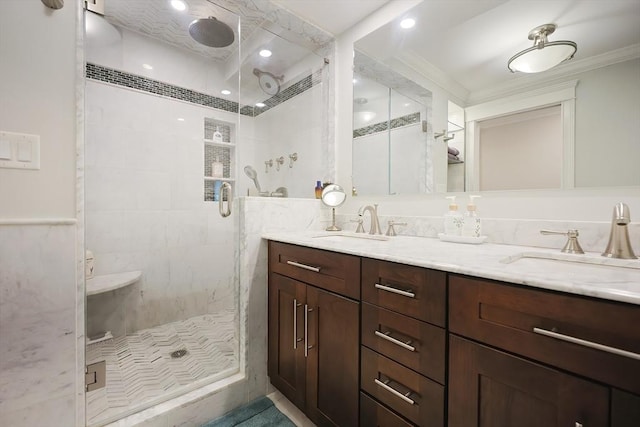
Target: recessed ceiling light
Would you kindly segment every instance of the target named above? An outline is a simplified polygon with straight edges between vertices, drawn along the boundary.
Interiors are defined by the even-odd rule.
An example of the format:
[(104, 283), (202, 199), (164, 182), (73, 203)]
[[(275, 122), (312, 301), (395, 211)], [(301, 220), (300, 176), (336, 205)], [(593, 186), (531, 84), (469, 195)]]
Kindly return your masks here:
[(143, 66), (142, 67), (148, 70), (152, 70), (153, 68), (153, 66), (149, 64), (145, 63), (141, 65)]
[(179, 11), (183, 11), (186, 10), (186, 4), (184, 1), (180, 0), (171, 0), (171, 4), (173, 8)]
[(226, 90), (222, 90), (221, 93), (221, 94), (226, 95), (230, 95), (231, 93), (231, 91), (224, 89)]
[(186, 120), (183, 118), (177, 118), (178, 121), (184, 122)]
[(261, 102), (259, 102), (254, 105), (260, 108), (264, 107), (267, 105)]
[(409, 107), (410, 105), (410, 103), (404, 103), (403, 106), (405, 107)]
[(355, 77), (353, 80), (353, 84), (356, 84), (358, 81)]
[(272, 52), (270, 50), (266, 49), (262, 49), (259, 53), (260, 56), (267, 58), (271, 56), (272, 54)]
[(401, 21), (400, 25), (402, 28), (407, 29), (411, 28), (415, 26), (415, 20), (411, 18), (406, 18)]

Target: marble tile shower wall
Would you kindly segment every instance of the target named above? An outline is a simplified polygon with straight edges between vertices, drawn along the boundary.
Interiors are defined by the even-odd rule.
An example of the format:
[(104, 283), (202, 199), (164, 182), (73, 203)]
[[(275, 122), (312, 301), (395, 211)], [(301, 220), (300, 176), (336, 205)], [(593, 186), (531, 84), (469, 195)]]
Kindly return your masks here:
[[(250, 141), (255, 146), (253, 164), (257, 172), (262, 189), (272, 191), (279, 187), (287, 187), (289, 198), (314, 198), (315, 180), (322, 180), (325, 172), (323, 165), (322, 138), (324, 125), (322, 119), (323, 101), (322, 83), (257, 116), (254, 122), (254, 134)], [(289, 168), (290, 161), (288, 156), (296, 151), (299, 159)], [(273, 159), (273, 166), (265, 173), (264, 160)], [(275, 159), (284, 156), (284, 164), (277, 170)]]
[(26, 426), (49, 425), (53, 419), (58, 425), (73, 426), (75, 422), (75, 372), (76, 282), (75, 263), (76, 225), (0, 225), (0, 426)]
[[(135, 270), (142, 270), (142, 280), (128, 288), (88, 298), (88, 336), (103, 330), (110, 330), (116, 335), (210, 312), (217, 307), (228, 307), (234, 303), (234, 252), (228, 249), (233, 247), (234, 217), (224, 219), (217, 213), (217, 206), (203, 202), (203, 119), (212, 115), (211, 109), (88, 81), (86, 89), (87, 108), (86, 115), (86, 246), (95, 253), (95, 274), (107, 274)], [(234, 114), (216, 111), (215, 116), (232, 124), (236, 118)]]

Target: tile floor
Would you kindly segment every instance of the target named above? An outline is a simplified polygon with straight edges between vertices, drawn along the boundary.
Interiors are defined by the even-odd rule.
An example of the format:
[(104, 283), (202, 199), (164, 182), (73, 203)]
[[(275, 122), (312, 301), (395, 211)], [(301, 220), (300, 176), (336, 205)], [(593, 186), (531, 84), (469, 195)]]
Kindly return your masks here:
[[(172, 393), (182, 389), (197, 381), (203, 381), (218, 374), (232, 371), (238, 368), (238, 343), (236, 331), (235, 313), (231, 311), (204, 315), (143, 330), (127, 335), (88, 345), (86, 351), (87, 364), (106, 359), (106, 387), (86, 393), (87, 421), (89, 425), (99, 425), (135, 410), (139, 410), (171, 397)], [(173, 352), (187, 350), (183, 357), (172, 357)]]

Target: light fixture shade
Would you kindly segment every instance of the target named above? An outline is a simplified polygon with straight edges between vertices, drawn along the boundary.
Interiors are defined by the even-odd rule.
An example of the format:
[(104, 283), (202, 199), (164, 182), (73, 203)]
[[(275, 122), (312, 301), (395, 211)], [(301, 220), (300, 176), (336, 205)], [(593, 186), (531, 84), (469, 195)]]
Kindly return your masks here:
[(563, 41), (547, 42), (547, 35), (553, 33), (556, 27), (554, 24), (547, 24), (534, 28), (529, 34), (529, 39), (534, 41), (534, 46), (524, 50), (511, 57), (508, 62), (508, 67), (511, 72), (538, 73), (551, 69), (564, 61), (572, 58), (575, 54), (577, 50), (577, 44), (571, 41)]

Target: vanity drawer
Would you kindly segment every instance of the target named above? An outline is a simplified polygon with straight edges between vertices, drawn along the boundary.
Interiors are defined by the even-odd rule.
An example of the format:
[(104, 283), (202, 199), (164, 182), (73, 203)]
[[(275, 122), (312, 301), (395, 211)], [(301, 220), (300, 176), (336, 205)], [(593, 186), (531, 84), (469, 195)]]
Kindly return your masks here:
[(442, 327), (445, 327), (446, 309), (446, 276), (445, 272), (372, 259), (362, 258), (362, 300)]
[(360, 258), (355, 256), (294, 245), (271, 241), (269, 241), (269, 266), (271, 271), (354, 299), (360, 299)]
[(360, 425), (368, 427), (412, 427), (414, 426), (382, 405), (365, 394), (361, 392), (360, 397)]
[(530, 358), (636, 393), (640, 392), (640, 306), (538, 290), (450, 274), (449, 281), (450, 315), (450, 332), (472, 338)]
[(445, 380), (445, 358), (446, 334), (444, 329), (432, 325), (394, 312), (365, 303), (362, 303), (362, 309), (361, 340), (362, 344), (442, 384)]
[(413, 422), (421, 426), (432, 426), (443, 425), (444, 419), (444, 386), (432, 381), (421, 375), (363, 346), (361, 350), (361, 388), (376, 399)]

